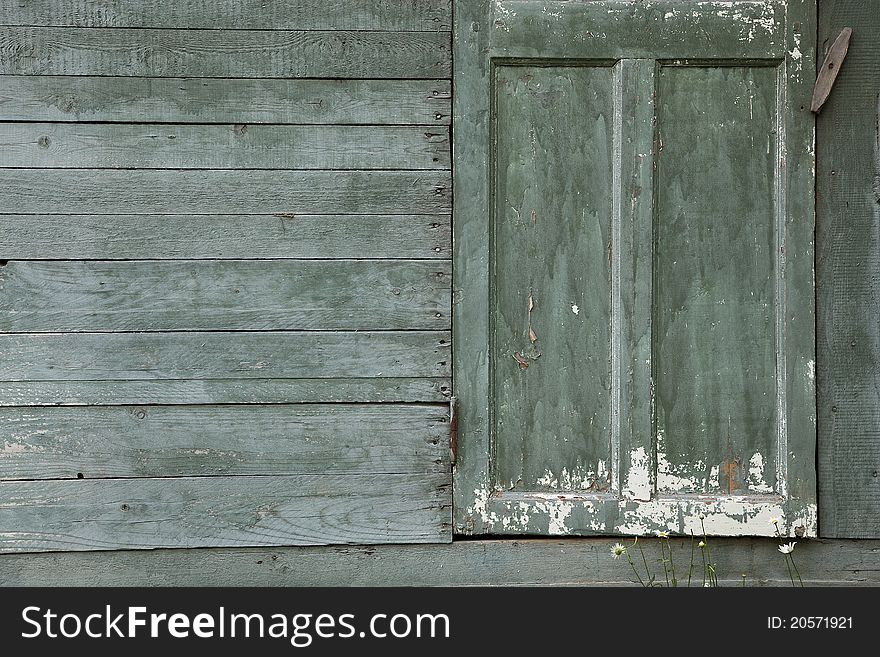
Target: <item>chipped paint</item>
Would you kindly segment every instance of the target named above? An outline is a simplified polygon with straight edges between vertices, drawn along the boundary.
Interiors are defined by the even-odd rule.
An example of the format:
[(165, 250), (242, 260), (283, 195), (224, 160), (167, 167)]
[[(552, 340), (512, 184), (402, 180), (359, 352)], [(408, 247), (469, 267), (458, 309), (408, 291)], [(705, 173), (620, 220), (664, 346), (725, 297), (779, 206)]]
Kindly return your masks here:
[(642, 500), (646, 500), (650, 499), (651, 493), (651, 483), (650, 464), (649, 457), (644, 447), (640, 446), (630, 452), (630, 466), (627, 472), (626, 481), (623, 494), (627, 498)]
[(757, 452), (752, 455), (749, 461), (749, 471), (747, 477), (748, 486), (750, 490), (756, 493), (770, 493), (774, 492), (772, 487), (766, 483), (764, 471), (764, 460), (761, 453)]

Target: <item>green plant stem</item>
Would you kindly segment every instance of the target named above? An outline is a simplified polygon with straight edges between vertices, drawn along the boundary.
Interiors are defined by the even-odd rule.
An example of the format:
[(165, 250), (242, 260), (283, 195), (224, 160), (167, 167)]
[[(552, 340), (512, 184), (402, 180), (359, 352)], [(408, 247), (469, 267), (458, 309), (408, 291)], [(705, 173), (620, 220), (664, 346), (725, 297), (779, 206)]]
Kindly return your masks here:
[(672, 544), (667, 537), (667, 550), (668, 552), (671, 571), (672, 581), (672, 587), (678, 587), (678, 581), (676, 575)]
[(792, 555), (791, 553), (787, 555), (790, 561), (798, 580), (800, 587), (804, 587), (804, 585)]
[(646, 577), (648, 578), (649, 584), (653, 584), (654, 577), (651, 575), (650, 571), (645, 554), (641, 546), (638, 541), (638, 537), (636, 537), (634, 543), (639, 549), (644, 565), (646, 572)]
[(695, 538), (691, 530), (691, 555), (690, 564), (688, 572), (688, 576), (687, 585), (689, 587), (691, 586), (692, 576), (694, 566), (695, 556)]
[(661, 562), (663, 566), (666, 583), (667, 587), (671, 586), (670, 585), (669, 573), (667, 565), (666, 556), (666, 551), (664, 545), (663, 539), (661, 537), (659, 540), (660, 544), (661, 558)]
[(706, 567), (710, 582), (710, 586), (717, 586), (717, 576), (714, 572), (715, 568), (712, 564), (710, 548), (704, 525), (703, 519), (700, 518), (703, 540), (705, 546), (704, 550), (705, 554), (704, 563), (708, 558), (708, 564)]
[(648, 587), (645, 583), (638, 572), (631, 558), (628, 550), (625, 550), (624, 553), (627, 558), (627, 560), (639, 582), (643, 587)]

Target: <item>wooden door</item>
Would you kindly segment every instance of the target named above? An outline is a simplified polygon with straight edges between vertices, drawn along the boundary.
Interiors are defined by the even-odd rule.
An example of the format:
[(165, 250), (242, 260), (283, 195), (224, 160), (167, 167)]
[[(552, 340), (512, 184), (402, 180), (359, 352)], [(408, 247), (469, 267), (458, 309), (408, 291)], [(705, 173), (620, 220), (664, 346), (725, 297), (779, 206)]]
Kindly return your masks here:
[(473, 534), (577, 534), (699, 531), (701, 514), (709, 534), (816, 534), (814, 347), (814, 124), (808, 101), (814, 78), (815, 5), (803, 0), (731, 3), (586, 1), (481, 0), (458, 2), (455, 39), (454, 194), (454, 389), (460, 405), (454, 494), (457, 532)]

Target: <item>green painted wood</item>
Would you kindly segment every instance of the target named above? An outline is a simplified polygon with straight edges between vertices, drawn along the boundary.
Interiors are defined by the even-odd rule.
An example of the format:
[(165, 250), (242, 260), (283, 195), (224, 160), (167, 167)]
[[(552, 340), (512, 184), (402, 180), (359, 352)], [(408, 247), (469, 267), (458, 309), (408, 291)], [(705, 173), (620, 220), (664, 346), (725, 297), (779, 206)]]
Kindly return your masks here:
[[(511, 541), (499, 539), (458, 541), (443, 545), (404, 545), (178, 550), (12, 554), (0, 556), (0, 586), (340, 586), (509, 586), (524, 585), (557, 586), (635, 585), (628, 563), (610, 558), (610, 548), (616, 539), (546, 540)], [(814, 586), (880, 586), (876, 559), (880, 542), (867, 540), (812, 540), (797, 542), (797, 560), (806, 585)], [(713, 559), (719, 563), (719, 584), (740, 587), (742, 573), (746, 573), (748, 586), (790, 586), (787, 569), (773, 539), (715, 539), (711, 544)], [(686, 570), (690, 547), (688, 539), (672, 539), (675, 558)], [(652, 555), (657, 547), (648, 541), (645, 552)]]
[(450, 474), (311, 474), (307, 475), (191, 477), (56, 481), (0, 482), (0, 552), (142, 549), (161, 547), (204, 547), (362, 543), (440, 543), (450, 540), (449, 516)]
[(654, 375), (657, 433), (657, 485), (659, 492), (727, 494), (771, 493), (777, 491), (777, 370), (775, 325), (776, 301), (776, 233), (774, 203), (777, 149), (777, 70), (773, 67), (663, 67), (659, 71), (657, 103), (660, 151), (657, 161), (654, 291), (655, 296)]
[(449, 377), (382, 377), (369, 378), (309, 378), (289, 379), (257, 378), (81, 381), (26, 381), (0, 382), (0, 406), (94, 406), (128, 404), (272, 404), (313, 403), (405, 403), (428, 402), (448, 403), (452, 391)]
[(93, 381), (26, 381), (0, 382), (0, 406), (47, 405), (54, 406), (75, 405), (162, 404), (277, 404), (339, 402), (346, 403), (385, 403), (448, 402), (451, 392), (450, 378), (428, 377), (413, 378), (384, 376), (369, 378), (310, 378), (288, 379), (264, 378), (121, 380)]
[(215, 260), (199, 261), (10, 261), (0, 269), (0, 332), (240, 330), (366, 330), (445, 329), (449, 327), (450, 262), (444, 261), (368, 260)]
[(451, 90), (449, 80), (345, 80), (323, 79), (288, 80), (256, 80), (252, 79), (93, 77), (39, 75), (35, 76), (4, 76), (0, 85), (0, 121), (135, 121), (147, 123), (328, 124), (409, 124), (444, 125), (450, 122)]
[(448, 259), (450, 254), (451, 215), (287, 215), (281, 213), (277, 215), (0, 215), (0, 257), (9, 260), (42, 259), (126, 259), (249, 259), (272, 258), (315, 259), (345, 258), (406, 259)]
[(379, 78), (432, 79), (449, 77), (451, 66), (448, 32), (387, 32), (365, 31), (117, 29), (93, 28), (19, 27), (0, 27), (0, 74), (25, 75), (43, 75), (250, 78)]
[[(492, 10), (490, 57), (567, 59), (612, 59), (623, 58), (674, 59), (711, 57), (720, 59), (783, 58), (787, 48), (784, 30), (779, 29), (786, 21), (786, 3), (775, 0), (744, 0), (721, 4), (712, 0), (655, 0), (649, 3), (634, 3), (628, 0), (601, 0), (582, 2), (563, 0), (495, 0)], [(551, 33), (553, 38), (541, 37)]]
[(611, 239), (612, 71), (609, 67), (500, 66), (495, 66), (494, 161), (495, 197), (493, 234), (492, 343), (496, 418), (495, 431), (495, 474), (497, 484), (507, 490), (572, 490), (608, 487), (611, 343), (610, 327), (611, 269), (607, 250)]
[(5, 408), (0, 411), (0, 480), (25, 480), (127, 478), (186, 476), (321, 474), (370, 474), (449, 473), (449, 439), (448, 406), (404, 405), (367, 406), (346, 404), (318, 405), (307, 404), (292, 406), (133, 406)]
[(277, 213), (312, 214), (434, 214), (450, 212), (450, 176), (448, 172), (274, 171), (209, 171), (45, 170), (6, 170), (0, 178), (0, 214), (217, 214), (240, 213), (266, 214)]
[(880, 223), (880, 44), (875, 36), (880, 28), (880, 15), (870, 3), (842, 0), (822, 0), (819, 4), (819, 33), (820, 55), (829, 48), (843, 27), (854, 28), (850, 49), (818, 121), (817, 208), (818, 361), (819, 489), (820, 531), (824, 537), (880, 537), (880, 368), (880, 333), (877, 326), (880, 253), (878, 230)]
[[(456, 531), (471, 534), (644, 534), (661, 529), (687, 533), (705, 516), (707, 532), (718, 535), (773, 535), (775, 527), (767, 521), (780, 516), (779, 530), (790, 535), (815, 535), (815, 396), (814, 396), (813, 258), (813, 117), (808, 112), (815, 57), (811, 37), (816, 15), (811, 2), (585, 3), (504, 0), (456, 5), (454, 387), (460, 408), (456, 473)], [(541, 331), (527, 332), (530, 294), (536, 301), (529, 248), (540, 248), (545, 237), (537, 208), (530, 217), (514, 215), (532, 204), (532, 194), (543, 194), (562, 206), (548, 224), (563, 243), (546, 249), (540, 283), (550, 287), (566, 280), (566, 266), (585, 277), (579, 292), (591, 296), (589, 336), (610, 334), (610, 345), (582, 347), (584, 338), (560, 333), (559, 344), (541, 342)], [(527, 422), (573, 393), (567, 376), (609, 397), (607, 411), (595, 400), (588, 412), (608, 414), (604, 434), (580, 426), (576, 436), (555, 446), (553, 432)], [(578, 462), (569, 443), (597, 445), (607, 456), (607, 490), (596, 490), (595, 478), (578, 478), (568, 491), (546, 491), (552, 479), (531, 474), (518, 484), (520, 463)], [(566, 71), (571, 94), (603, 93), (573, 72), (605, 66), (612, 76), (603, 118), (611, 122), (604, 135), (589, 122), (597, 110), (580, 101), (581, 112), (568, 120), (548, 115), (565, 110), (552, 76)], [(593, 235), (570, 225), (583, 217), (576, 204), (564, 205), (567, 193), (595, 211), (609, 237), (582, 262), (577, 241)], [(502, 89), (491, 82), (520, 67), (532, 76), (536, 101), (522, 91), (513, 114)], [(545, 110), (545, 134), (565, 125), (566, 144), (555, 151), (530, 124)], [(535, 398), (518, 407), (506, 391), (535, 376)], [(532, 177), (538, 190), (510, 187), (510, 179), (539, 161)], [(570, 376), (561, 364), (544, 380), (541, 365), (558, 350), (563, 360), (572, 360)], [(510, 325), (522, 346), (512, 363), (502, 358)], [(597, 153), (571, 157), (581, 141), (594, 134)], [(708, 404), (677, 404), (673, 385)], [(611, 198), (604, 207), (582, 189), (604, 188)], [(552, 427), (562, 434), (569, 419), (563, 411)], [(729, 423), (734, 432), (728, 456), (726, 435), (717, 435)], [(567, 339), (584, 351), (565, 359)], [(781, 134), (779, 143), (767, 141), (767, 133)], [(603, 370), (589, 358), (611, 361)]]
[(0, 167), (25, 168), (230, 169), (383, 169), (387, 170), (448, 169), (450, 165), (449, 128), (412, 126), (337, 126), (197, 125), (30, 123), (0, 123)]
[(139, 27), (217, 29), (255, 29), (276, 30), (280, 29), (407, 30), (418, 31), (449, 30), (451, 21), (451, 0), (303, 0), (291, 3), (287, 0), (226, 0), (207, 2), (196, 0), (178, 0), (170, 3), (166, 0), (142, 0), (136, 3), (114, 0), (96, 3), (92, 0), (75, 0), (60, 4), (52, 0), (34, 0), (24, 3), (17, 0), (1, 0), (0, 5), (0, 20), (6, 25), (97, 27)]
[(0, 380), (12, 382), (178, 381), (182, 380), (349, 379), (366, 379), (382, 377), (446, 377), (450, 374), (449, 352), (450, 335), (448, 331), (407, 331), (381, 331), (197, 332), (153, 333), (34, 333), (0, 334), (0, 357), (3, 363)]
[(488, 455), (490, 450), (489, 357), (489, 247), (490, 222), (487, 215), (490, 203), (488, 190), (490, 82), (488, 60), (483, 54), (488, 45), (489, 0), (454, 3), (453, 56), (455, 62), (453, 110), (453, 170), (454, 174), (453, 275), (453, 388), (458, 396), (457, 429), (457, 453), (454, 473), (453, 512), (455, 531), (461, 533), (482, 533), (483, 525), (476, 498), (482, 503), (480, 493), (488, 488)]

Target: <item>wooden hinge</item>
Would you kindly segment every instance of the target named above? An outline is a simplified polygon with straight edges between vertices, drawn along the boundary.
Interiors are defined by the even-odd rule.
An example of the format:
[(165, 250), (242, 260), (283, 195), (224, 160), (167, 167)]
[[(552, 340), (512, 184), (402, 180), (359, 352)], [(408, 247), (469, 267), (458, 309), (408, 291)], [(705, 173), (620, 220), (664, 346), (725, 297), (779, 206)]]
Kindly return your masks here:
[(454, 466), (457, 460), (457, 400), (455, 397), (451, 397), (449, 403), (449, 427), (450, 449), (450, 455), (451, 465)]
[(835, 81), (839, 73), (844, 59), (847, 53), (853, 29), (845, 26), (829, 50), (818, 74), (811, 102), (811, 112), (818, 113), (830, 94)]

